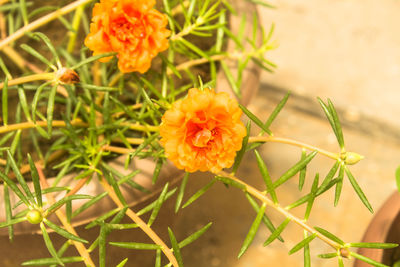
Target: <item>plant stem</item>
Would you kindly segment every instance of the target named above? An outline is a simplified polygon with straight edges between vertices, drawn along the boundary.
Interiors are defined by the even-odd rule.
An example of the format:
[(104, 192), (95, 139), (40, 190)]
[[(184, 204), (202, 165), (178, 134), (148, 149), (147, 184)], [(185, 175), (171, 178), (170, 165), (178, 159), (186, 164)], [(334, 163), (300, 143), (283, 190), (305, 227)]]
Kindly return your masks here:
[[(43, 80), (47, 80), (49, 81), (54, 79), (55, 77), (55, 73), (53, 72), (49, 73), (43, 73), (35, 74), (27, 76), (20, 77), (12, 80), (8, 81), (8, 86), (12, 86), (16, 85), (30, 82), (34, 81)], [(4, 87), (4, 83), (1, 83), (0, 86), (0, 90)]]
[[(36, 123), (32, 122), (26, 122), (10, 125), (1, 126), (0, 129), (0, 134), (21, 129), (22, 130), (27, 129), (34, 128), (38, 126), (47, 126), (47, 121), (36, 121)], [(72, 126), (77, 126), (88, 127), (87, 123), (84, 122), (78, 119), (77, 119), (70, 122)], [(63, 121), (61, 121), (56, 120), (52, 122), (52, 126), (55, 127), (65, 127), (66, 123)]]
[[(202, 58), (190, 60), (186, 62), (180, 64), (176, 66), (176, 70), (178, 70), (178, 71), (187, 69), (191, 67), (203, 64), (214, 61), (220, 61), (228, 59), (239, 59), (246, 56), (246, 54), (238, 52), (232, 52), (234, 53), (224, 54), (220, 54), (211, 56), (210, 59)], [(172, 70), (168, 68), (167, 72), (167, 76), (173, 74)]]
[(135, 123), (137, 124), (127, 123), (122, 123), (119, 125), (123, 126), (127, 126), (132, 130), (142, 131), (147, 132), (155, 132), (159, 131), (159, 127), (158, 126), (142, 125)]
[[(129, 144), (138, 145), (142, 144), (144, 141), (144, 139), (142, 138), (125, 138), (126, 140)], [(117, 138), (112, 140), (113, 142), (124, 143), (124, 142), (121, 138)]]
[[(86, 266), (95, 267), (95, 265), (89, 253), (86, 248), (81, 242), (73, 241), (71, 240), (73, 244), (76, 248), (78, 252), (82, 257), (86, 265)], [(67, 231), (77, 236), (79, 236), (72, 225), (69, 223), (64, 213), (60, 210), (56, 210), (55, 213), (58, 218)], [(42, 184), (43, 189), (45, 189), (49, 187), (49, 186), (41, 168), (37, 164), (37, 168), (41, 184)], [(54, 194), (48, 194), (46, 195), (48, 199), (50, 204), (51, 204), (55, 203), (55, 199), (53, 195)]]
[(112, 152), (122, 154), (127, 154), (132, 153), (136, 150), (135, 149), (131, 149), (119, 147), (112, 146), (108, 145), (104, 145), (102, 148), (103, 150)]
[(308, 225), (301, 219), (295, 216), (285, 209), (278, 204), (276, 204), (264, 194), (258, 190), (239, 179), (232, 175), (224, 171), (220, 171), (219, 173), (216, 173), (216, 175), (225, 177), (242, 185), (245, 187), (245, 191), (258, 199), (267, 205), (271, 207), (283, 215), (300, 226), (307, 231), (312, 234), (316, 234), (317, 237), (332, 247), (336, 250), (339, 250), (341, 247), (341, 245), (334, 241), (326, 237)]
[[(154, 242), (156, 244), (160, 246), (162, 251), (169, 260), (171, 264), (175, 267), (179, 267), (177, 261), (175, 257), (170, 249), (152, 229), (132, 210), (129, 207), (126, 212), (126, 215), (131, 218), (133, 222), (137, 224)], [(100, 178), (100, 182), (105, 191), (109, 193), (108, 194), (113, 201), (119, 208), (123, 208), (124, 206), (119, 199), (115, 193), (110, 185), (106, 182), (104, 178)]]
[(263, 142), (271, 142), (282, 143), (300, 147), (303, 148), (313, 151), (317, 151), (319, 153), (336, 160), (340, 160), (340, 155), (337, 153), (333, 153), (328, 151), (308, 144), (298, 141), (291, 139), (279, 137), (271, 136), (255, 136), (249, 138), (248, 143)]
[(83, 5), (92, 1), (93, 0), (79, 0), (65, 6), (62, 8), (42, 17), (36, 20), (21, 28), (6, 38), (0, 41), (0, 50), (3, 50), (4, 47), (10, 43), (16, 40), (25, 35), (25, 33), (30, 32), (61, 16), (70, 12), (82, 5)]

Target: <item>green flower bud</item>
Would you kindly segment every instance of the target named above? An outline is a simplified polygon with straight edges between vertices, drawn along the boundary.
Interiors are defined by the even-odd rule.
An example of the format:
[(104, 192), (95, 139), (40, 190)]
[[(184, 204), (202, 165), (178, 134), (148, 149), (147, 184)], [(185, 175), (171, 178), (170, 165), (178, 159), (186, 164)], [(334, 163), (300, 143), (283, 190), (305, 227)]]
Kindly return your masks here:
[(41, 222), (42, 222), (43, 218), (42, 213), (38, 210), (31, 210), (27, 213), (26, 217), (28, 221), (32, 224), (37, 224)]
[(345, 155), (344, 161), (346, 165), (352, 165), (357, 163), (365, 157), (354, 152), (346, 152)]

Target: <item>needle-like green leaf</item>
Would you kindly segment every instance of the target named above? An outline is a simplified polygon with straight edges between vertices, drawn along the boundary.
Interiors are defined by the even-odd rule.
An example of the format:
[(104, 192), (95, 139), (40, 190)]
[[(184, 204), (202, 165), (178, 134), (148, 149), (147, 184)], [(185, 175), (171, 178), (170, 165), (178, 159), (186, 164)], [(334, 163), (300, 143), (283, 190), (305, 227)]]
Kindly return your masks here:
[(91, 199), (79, 207), (74, 211), (73, 212), (71, 216), (72, 218), (78, 215), (85, 210), (89, 208), (93, 205), (95, 204), (109, 194), (106, 192), (104, 192), (100, 194)]
[(28, 220), (24, 217), (22, 217), (20, 218), (12, 219), (5, 222), (0, 223), (0, 228), (6, 227), (12, 225)]
[(334, 122), (337, 133), (338, 142), (341, 148), (343, 148), (345, 147), (343, 135), (341, 125), (336, 111), (333, 104), (329, 98), (328, 100), (328, 108), (331, 114), (332, 114), (333, 122)]
[(48, 135), (51, 136), (52, 134), (52, 125), (54, 114), (55, 98), (57, 91), (57, 89), (58, 85), (54, 85), (50, 91), (50, 92), (47, 105), (47, 119)]
[(2, 89), (2, 110), (3, 124), (6, 125), (8, 124), (8, 78), (6, 77), (4, 81), (4, 85)]
[(326, 105), (319, 97), (318, 100), (325, 113), (326, 116), (331, 126), (338, 141), (339, 145), (342, 149), (344, 149), (344, 145), (343, 136), (338, 117), (336, 112), (332, 104), (329, 104), (330, 100), (328, 100), (328, 105)]
[[(51, 258), (43, 258), (41, 259), (37, 259), (26, 261), (22, 263), (22, 266), (46, 266), (54, 264), (59, 264), (59, 262), (57, 259)], [(76, 256), (74, 257), (66, 257), (60, 258), (60, 261), (63, 263), (69, 263), (82, 262), (84, 258)]]
[(328, 259), (333, 258), (338, 256), (338, 253), (328, 253), (324, 254), (319, 254), (318, 257), (324, 259)]
[(266, 184), (267, 192), (269, 192), (273, 201), (275, 204), (279, 202), (278, 201), (276, 193), (274, 189), (273, 183), (265, 163), (261, 156), (257, 150), (254, 150), (259, 169), (265, 184)]
[(160, 249), (156, 250), (155, 266), (156, 267), (161, 267), (161, 249)]
[(340, 165), (340, 161), (336, 161), (334, 165), (330, 170), (321, 184), (317, 191), (317, 195), (320, 195), (326, 188), (330, 183), (332, 179), (336, 173)]
[(28, 156), (29, 166), (30, 164), (31, 175), (35, 191), (35, 194), (38, 206), (41, 207), (42, 207), (42, 192), (40, 184), (38, 172), (36, 167), (30, 155), (31, 154), (26, 155)]
[(54, 70), (57, 68), (47, 59), (33, 48), (30, 46), (26, 44), (21, 44), (21, 46), (20, 47), (27, 52)]
[(202, 235), (211, 227), (212, 223), (212, 221), (205, 226), (203, 227), (199, 230), (192, 234), (191, 235), (180, 242), (179, 243), (179, 248), (182, 248), (188, 245), (196, 240)]
[(188, 182), (189, 172), (186, 172), (181, 182), (181, 185), (180, 185), (178, 194), (175, 205), (175, 213), (177, 213), (179, 211), (183, 198), (187, 182)]
[(356, 180), (346, 165), (344, 168), (346, 172), (348, 178), (355, 191), (361, 200), (363, 204), (367, 207), (370, 212), (373, 213), (373, 209), (367, 198), (358, 184)]
[(239, 104), (239, 106), (249, 119), (251, 120), (265, 132), (270, 135), (273, 133), (266, 127), (265, 127), (263, 122), (249, 110), (245, 107), (244, 106)]
[(283, 98), (277, 105), (274, 109), (270, 116), (268, 118), (264, 125), (266, 127), (264, 128), (269, 128), (270, 126), (273, 122), (277, 116), (281, 111), (285, 105), (291, 93), (290, 91), (286, 93), (286, 94)]
[[(5, 208), (6, 218), (6, 222), (8, 222), (12, 220), (12, 210), (9, 192), (7, 183), (4, 183), (3, 188), (4, 192), (3, 190)], [(13, 241), (14, 235), (14, 229), (12, 225), (12, 224), (8, 226), (8, 230), (9, 240), (12, 241)]]
[(354, 256), (353, 257), (365, 262), (375, 267), (390, 267), (386, 265), (378, 262), (362, 255), (358, 254), (355, 252), (350, 252), (350, 256)]
[(298, 251), (310, 243), (317, 235), (316, 233), (313, 234), (305, 238), (300, 242), (293, 247), (289, 252), (289, 256), (290, 255)]
[(302, 169), (316, 156), (317, 152), (318, 151), (313, 151), (303, 159), (302, 159), (287, 171), (276, 181), (274, 182), (273, 187), (276, 188), (287, 181), (288, 180), (292, 177), (298, 172)]
[(247, 250), (254, 239), (257, 232), (260, 224), (264, 215), (266, 207), (266, 205), (267, 204), (263, 203), (257, 214), (257, 215), (251, 226), (247, 235), (245, 239), (238, 255), (238, 258), (240, 258), (246, 251)]
[(23, 201), (26, 206), (30, 206), (30, 204), (27, 197), (25, 196), (19, 188), (8, 176), (1, 172), (0, 173), (0, 177), (12, 190), (18, 197), (19, 199)]
[(345, 244), (344, 241), (339, 238), (333, 234), (326, 230), (322, 228), (318, 227), (314, 227), (315, 231), (316, 230), (323, 235), (336, 242), (341, 245), (344, 245)]
[(152, 225), (156, 218), (161, 208), (161, 207), (165, 200), (165, 197), (168, 191), (169, 183), (167, 182), (164, 187), (159, 197), (156, 202), (150, 217), (147, 224), (150, 226)]
[(142, 243), (132, 242), (109, 242), (110, 245), (128, 249), (143, 250), (154, 250), (161, 249), (161, 247), (159, 245), (155, 244)]
[(240, 89), (238, 84), (233, 76), (231, 71), (226, 63), (227, 62), (221, 61), (220, 63), (226, 77), (234, 93), (239, 97), (241, 96)]
[[(137, 212), (137, 215), (140, 216), (154, 209), (155, 206), (157, 202), (157, 200), (154, 201), (148, 205)], [(174, 195), (177, 189), (175, 188), (171, 190), (166, 194), (165, 199), (164, 201), (168, 200), (170, 197)]]
[[(264, 215), (262, 221), (270, 231), (272, 234), (276, 229), (272, 222), (264, 212)], [(260, 208), (256, 201), (253, 199), (249, 193), (245, 193), (246, 197), (253, 208), (257, 213), (259, 212)], [(276, 238), (282, 242), (284, 242), (283, 238), (280, 236), (279, 236)]]
[(72, 195), (67, 197), (65, 197), (61, 199), (52, 205), (47, 209), (47, 212), (50, 213), (57, 209), (63, 205), (67, 202), (72, 200), (85, 199), (92, 199), (93, 197), (89, 195), (77, 194), (76, 195)]
[(18, 85), (17, 88), (19, 98), (19, 102), (26, 117), (28, 121), (30, 121), (32, 120), (30, 115), (29, 106), (28, 108), (27, 100), (24, 88), (22, 85)]
[(250, 121), (249, 121), (246, 126), (247, 132), (246, 136), (243, 138), (242, 142), (242, 146), (240, 151), (236, 153), (235, 161), (232, 168), (232, 173), (234, 173), (235, 174), (239, 166), (246, 151), (247, 146), (250, 133), (251, 124)]
[(380, 249), (389, 249), (394, 248), (399, 246), (399, 244), (393, 243), (380, 243), (373, 242), (369, 243), (349, 243), (349, 246), (352, 247), (363, 248)]
[(88, 241), (73, 234), (60, 227), (57, 225), (46, 219), (44, 219), (44, 223), (50, 228), (60, 235), (68, 239), (76, 241), (83, 243), (88, 243)]
[[(304, 185), (305, 180), (306, 176), (306, 172), (307, 166), (306, 166), (300, 170), (299, 175), (299, 190), (301, 191)], [(306, 151), (303, 147), (302, 151), (301, 160), (305, 158), (306, 156)]]
[(126, 200), (125, 200), (124, 196), (123, 196), (118, 184), (117, 183), (112, 173), (107, 171), (104, 172), (104, 176), (109, 184), (113, 187), (114, 191), (118, 198), (124, 206), (127, 206)]
[(193, 196), (188, 199), (186, 203), (181, 207), (184, 208), (191, 204), (192, 203), (205, 193), (208, 189), (210, 189), (212, 185), (216, 182), (216, 179), (213, 179), (206, 185), (196, 192)]
[(283, 231), (291, 220), (289, 219), (291, 218), (287, 218), (283, 223), (278, 226), (276, 230), (272, 233), (264, 243), (264, 246), (266, 246), (273, 242)]
[(183, 262), (181, 253), (178, 242), (177, 241), (174, 234), (173, 234), (172, 230), (168, 227), (168, 231), (169, 237), (172, 245), (173, 251), (173, 253), (178, 263), (178, 265), (179, 267), (183, 267)]
[(101, 267), (105, 267), (106, 265), (106, 239), (108, 232), (109, 231), (107, 226), (103, 223), (100, 228), (100, 232), (98, 240), (99, 248), (99, 266)]
[(124, 260), (119, 263), (116, 267), (124, 267), (128, 260), (128, 258), (125, 258)]
[[(304, 267), (311, 267), (311, 259), (309, 243), (308, 243), (306, 244), (305, 244), (304, 248), (303, 252), (304, 250)], [(304, 231), (304, 237), (305, 239), (308, 238), (308, 233), (305, 229)]]
[(316, 192), (318, 188), (319, 178), (319, 174), (317, 173), (313, 182), (310, 194), (310, 198), (309, 198), (305, 214), (304, 219), (304, 220), (308, 220), (308, 219), (310, 215), (313, 204), (316, 196)]
[(63, 266), (64, 266), (64, 264), (61, 260), (56, 251), (48, 234), (47, 230), (44, 225), (42, 221), (40, 224), (40, 226), (45, 244), (48, 250), (51, 255), (56, 261), (59, 264)]
[(49, 49), (52, 54), (54, 59), (55, 59), (58, 68), (61, 68), (61, 62), (55, 48), (48, 37), (44, 34), (40, 32), (36, 32), (32, 35), (35, 36), (36, 36), (43, 40), (43, 41)]

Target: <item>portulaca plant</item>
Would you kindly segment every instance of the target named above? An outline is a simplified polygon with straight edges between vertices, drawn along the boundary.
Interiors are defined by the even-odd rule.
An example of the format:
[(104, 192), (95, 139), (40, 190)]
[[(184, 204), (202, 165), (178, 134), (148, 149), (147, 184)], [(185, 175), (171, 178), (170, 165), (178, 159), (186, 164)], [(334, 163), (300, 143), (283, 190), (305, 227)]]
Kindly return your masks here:
[[(236, 3), (269, 5), (259, 0), (162, 0), (91, 0), (61, 1), (55, 6), (47, 6), (45, 1), (0, 0), (0, 40), (1, 59), (0, 178), (3, 188), (4, 220), (0, 222), (0, 227), (7, 229), (11, 241), (17, 225), (27, 223), (41, 233), (50, 256), (23, 262), (24, 266), (62, 266), (74, 263), (90, 266), (108, 266), (106, 246), (111, 245), (121, 249), (154, 250), (154, 266), (183, 266), (185, 261), (180, 250), (208, 232), (211, 222), (181, 241), (177, 239), (172, 228), (166, 229), (170, 240), (163, 240), (152, 227), (165, 201), (175, 201), (175, 213), (202, 197), (215, 183), (223, 183), (232, 190), (242, 190), (255, 212), (255, 218), (238, 254), (239, 258), (246, 252), (260, 227), (266, 227), (271, 233), (265, 237), (265, 247), (273, 242), (283, 242), (281, 235), (287, 225), (294, 223), (304, 230), (303, 240), (288, 251), (290, 255), (301, 250), (304, 255), (304, 266), (311, 266), (310, 242), (318, 238), (332, 248), (332, 253), (320, 255), (344, 266), (348, 258), (357, 258), (374, 266), (386, 266), (357, 253), (356, 247), (393, 248), (396, 244), (346, 242), (323, 227), (307, 224), (315, 200), (330, 190), (335, 190), (334, 204), (338, 203), (344, 179), (348, 179), (361, 203), (372, 212), (372, 208), (351, 170), (351, 165), (358, 163), (363, 156), (346, 150), (339, 118), (331, 101), (318, 100), (339, 143), (338, 151), (332, 152), (302, 142), (274, 135), (269, 128), (287, 101), (289, 94), (284, 97), (268, 118), (259, 118), (240, 103), (243, 70), (251, 61), (268, 72), (276, 66), (266, 58), (267, 52), (276, 46), (272, 43), (273, 25), (268, 33), (259, 25), (257, 15), (240, 18), (239, 32), (232, 32), (227, 18), (241, 15)], [(121, 188), (128, 187), (150, 195), (146, 186), (134, 180), (139, 170), (128, 168), (135, 159), (147, 159), (155, 162), (152, 183), (160, 183), (158, 176), (166, 162), (170, 162), (183, 173), (178, 188), (172, 188), (168, 182), (161, 183), (156, 199), (140, 211), (128, 204)], [(301, 159), (279, 177), (271, 177), (258, 148), (269, 141), (298, 146)], [(299, 189), (303, 189), (307, 165), (318, 156), (330, 157), (333, 164), (329, 172), (315, 175), (310, 191), (293, 203), (280, 203), (276, 189), (299, 175)], [(92, 240), (83, 239), (74, 226), (74, 218), (108, 197), (115, 206), (91, 219), (87, 226), (99, 228), (99, 235)], [(236, 174), (245, 153), (254, 153), (265, 185), (261, 188), (254, 188)], [(214, 173), (212, 180), (193, 195), (187, 196), (185, 190), (190, 174), (197, 171)], [(113, 231), (125, 231), (137, 227), (149, 237), (148, 243), (138, 242), (132, 234), (130, 242), (114, 242), (107, 237)], [(224, 73), (232, 89), (233, 95), (217, 90), (217, 70)], [(124, 173), (112, 166), (113, 160), (123, 155), (128, 172)], [(67, 239), (62, 247), (55, 246), (49, 235), (51, 230)], [(274, 224), (269, 218), (267, 207), (281, 213), (281, 224)], [(102, 193), (92, 195), (81, 193), (94, 184), (101, 185)], [(306, 206), (304, 217), (296, 217), (290, 210), (302, 205)], [(125, 258), (117, 266), (134, 266), (135, 259)], [(225, 51), (228, 39), (236, 45), (234, 51)], [(65, 184), (67, 175), (72, 175), (77, 183)], [(235, 62), (238, 67), (234, 74), (227, 62)], [(76, 256), (63, 256), (68, 249), (73, 250)], [(63, 33), (61, 40), (52, 37), (54, 32)], [(250, 136), (250, 128), (259, 129), (256, 136)], [(99, 251), (99, 258), (92, 257), (95, 250)], [(243, 117), (249, 118), (246, 126), (242, 121)], [(250, 34), (246, 34), (247, 25), (251, 28)], [(131, 223), (121, 223), (127, 217)]]

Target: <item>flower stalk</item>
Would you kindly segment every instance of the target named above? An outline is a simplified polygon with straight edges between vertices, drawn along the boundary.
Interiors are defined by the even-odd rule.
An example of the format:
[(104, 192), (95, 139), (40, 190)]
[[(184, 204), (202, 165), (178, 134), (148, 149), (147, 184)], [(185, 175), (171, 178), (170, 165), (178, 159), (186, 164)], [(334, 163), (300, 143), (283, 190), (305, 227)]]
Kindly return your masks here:
[[(55, 79), (56, 75), (56, 73), (55, 72), (52, 72), (48, 73), (42, 73), (25, 76), (13, 79), (8, 81), (7, 85), (10, 87), (11, 86), (27, 83), (35, 81), (44, 80), (51, 81)], [(0, 86), (0, 90), (3, 88), (5, 84), (1, 82)]]
[[(1, 126), (0, 129), (0, 134), (18, 130), (24, 130), (28, 129), (35, 128), (38, 126), (43, 127), (47, 126), (47, 121), (36, 121), (35, 123), (31, 121), (20, 123), (9, 125)], [(77, 120), (73, 120), (70, 122), (72, 126), (88, 127), (88, 124), (84, 122), (79, 119), (75, 119)], [(52, 126), (55, 127), (66, 127), (66, 125), (65, 121), (64, 121), (54, 120), (56, 121), (52, 121)]]
[(275, 203), (263, 193), (239, 179), (233, 175), (228, 173), (224, 171), (219, 172), (214, 174), (218, 176), (222, 176), (231, 180), (244, 186), (244, 191), (250, 194), (264, 203), (268, 206), (272, 207), (274, 209), (284, 216), (297, 224), (305, 230), (311, 234), (315, 234), (318, 238), (336, 250), (339, 250), (342, 246), (338, 243), (332, 240), (321, 234), (317, 231), (308, 225), (301, 219), (297, 217), (292, 214), (287, 210), (279, 205)]
[(265, 142), (271, 142), (287, 144), (307, 149), (312, 151), (316, 151), (321, 154), (330, 158), (337, 160), (341, 160), (340, 155), (340, 154), (330, 152), (312, 145), (307, 144), (299, 141), (287, 138), (278, 137), (272, 136), (253, 136), (255, 137), (250, 137), (248, 142), (250, 143)]
[[(159, 236), (132, 210), (129, 207), (126, 212), (126, 215), (131, 218), (133, 222), (137, 224), (154, 242), (156, 244), (160, 246), (162, 251), (174, 267), (179, 267), (178, 263), (175, 257), (172, 252), (169, 248)], [(104, 178), (99, 179), (102, 186), (109, 196), (113, 201), (121, 210), (124, 206), (119, 199), (113, 190), (111, 186), (107, 183)]]

